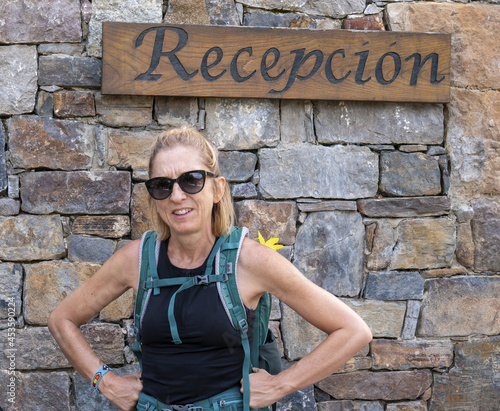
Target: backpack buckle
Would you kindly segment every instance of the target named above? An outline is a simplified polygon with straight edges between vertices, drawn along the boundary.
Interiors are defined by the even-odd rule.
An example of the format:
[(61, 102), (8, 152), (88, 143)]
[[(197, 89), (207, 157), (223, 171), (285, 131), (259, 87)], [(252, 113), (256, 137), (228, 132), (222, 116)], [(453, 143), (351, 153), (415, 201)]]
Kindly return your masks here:
[(205, 285), (209, 283), (208, 276), (209, 275), (198, 275), (194, 277), (193, 278), (194, 285)]

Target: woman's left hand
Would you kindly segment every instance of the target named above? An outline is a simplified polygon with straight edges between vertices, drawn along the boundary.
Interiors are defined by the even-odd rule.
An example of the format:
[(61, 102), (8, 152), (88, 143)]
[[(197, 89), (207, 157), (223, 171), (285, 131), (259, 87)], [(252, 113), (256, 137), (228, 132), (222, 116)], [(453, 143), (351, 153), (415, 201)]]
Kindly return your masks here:
[[(278, 389), (277, 379), (276, 376), (269, 374), (265, 369), (253, 368), (253, 373), (251, 373), (249, 377), (250, 381), (250, 408), (255, 409), (262, 408), (273, 404), (283, 396)], [(241, 380), (241, 392), (243, 392), (243, 380)]]

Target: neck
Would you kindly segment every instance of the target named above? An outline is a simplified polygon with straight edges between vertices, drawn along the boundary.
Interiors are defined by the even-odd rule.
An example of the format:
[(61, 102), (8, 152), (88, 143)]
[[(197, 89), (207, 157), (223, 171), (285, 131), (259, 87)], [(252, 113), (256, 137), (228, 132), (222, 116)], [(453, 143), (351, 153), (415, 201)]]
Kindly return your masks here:
[(169, 239), (168, 252), (168, 256), (172, 264), (180, 268), (192, 269), (201, 266), (209, 255), (215, 242), (215, 236), (210, 232), (209, 234), (187, 235), (179, 236), (172, 233)]

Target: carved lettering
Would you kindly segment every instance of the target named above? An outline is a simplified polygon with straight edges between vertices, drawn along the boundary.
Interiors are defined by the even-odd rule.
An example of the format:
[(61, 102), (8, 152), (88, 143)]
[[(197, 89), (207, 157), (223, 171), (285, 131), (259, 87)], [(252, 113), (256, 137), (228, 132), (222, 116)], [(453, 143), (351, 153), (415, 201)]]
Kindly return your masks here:
[(417, 53), (414, 53), (404, 60), (408, 61), (413, 58), (414, 62), (410, 83), (411, 86), (416, 86), (419, 74), (422, 68), (429, 59), (433, 60), (431, 63), (431, 67), (430, 84), (438, 84), (444, 80), (444, 76), (437, 80), (438, 62), (438, 56), (435, 52), (428, 55), (424, 58), (423, 62), (421, 64), (421, 54)]

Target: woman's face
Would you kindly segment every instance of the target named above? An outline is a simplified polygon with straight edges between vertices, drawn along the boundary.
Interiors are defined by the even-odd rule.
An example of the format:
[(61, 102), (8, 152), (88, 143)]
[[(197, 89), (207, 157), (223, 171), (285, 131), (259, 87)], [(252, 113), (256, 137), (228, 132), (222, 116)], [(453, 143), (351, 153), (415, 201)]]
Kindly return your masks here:
[[(213, 205), (221, 199), (225, 186), (225, 181), (224, 177), (212, 178), (207, 176), (204, 187), (199, 193), (193, 194), (186, 193), (175, 183), (170, 196), (163, 200), (154, 200), (157, 211), (162, 219), (169, 227), (172, 235), (192, 234), (199, 232), (212, 236), (212, 226), (211, 217)], [(158, 153), (153, 163), (151, 178), (160, 177), (166, 177), (174, 179), (186, 172), (196, 170), (210, 171), (203, 162), (200, 153), (195, 149), (188, 147), (178, 146)]]

